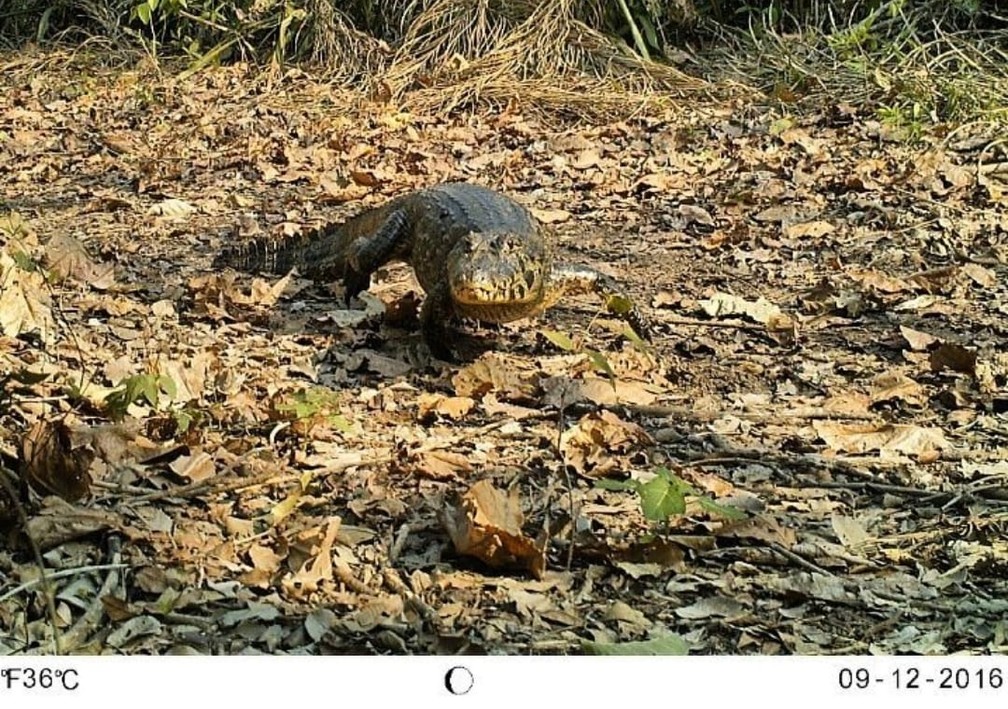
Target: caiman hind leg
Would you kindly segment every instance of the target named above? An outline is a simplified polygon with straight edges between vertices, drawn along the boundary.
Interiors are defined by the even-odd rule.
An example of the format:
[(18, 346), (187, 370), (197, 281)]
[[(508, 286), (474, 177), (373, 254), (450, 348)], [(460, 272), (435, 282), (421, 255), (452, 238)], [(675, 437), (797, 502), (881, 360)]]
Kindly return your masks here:
[(408, 215), (401, 209), (395, 209), (389, 213), (383, 222), (373, 233), (361, 236), (352, 242), (347, 248), (345, 269), (343, 276), (346, 303), (369, 287), (371, 275), (379, 268), (395, 258), (402, 258), (408, 231)]

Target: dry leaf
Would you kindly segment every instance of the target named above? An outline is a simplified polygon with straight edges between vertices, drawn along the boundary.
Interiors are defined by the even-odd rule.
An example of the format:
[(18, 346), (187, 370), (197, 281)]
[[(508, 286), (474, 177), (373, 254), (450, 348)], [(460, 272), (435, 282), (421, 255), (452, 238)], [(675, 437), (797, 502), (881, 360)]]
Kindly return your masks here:
[(80, 241), (70, 235), (58, 234), (53, 236), (45, 246), (45, 259), (49, 272), (58, 280), (70, 279), (87, 284), (97, 290), (107, 290), (115, 284), (114, 269), (113, 265), (99, 265), (94, 262)]
[(754, 301), (748, 301), (742, 298), (725, 293), (717, 293), (710, 298), (702, 301), (698, 304), (708, 316), (714, 318), (736, 315), (743, 315), (756, 322), (766, 325), (772, 322), (779, 322), (778, 318), (783, 318), (790, 323), (790, 319), (783, 315), (779, 307), (762, 297)]
[(3, 286), (0, 290), (0, 332), (7, 337), (16, 337), (20, 334), (37, 331), (46, 342), (52, 337), (54, 324), (50, 309), (49, 290), (41, 273), (22, 270), (5, 251), (0, 251), (0, 282)]
[(333, 580), (332, 549), (340, 527), (341, 519), (334, 516), (327, 520), (322, 538), (310, 549), (309, 556), (295, 572), (284, 577), (281, 584), (285, 592), (293, 598), (305, 598), (318, 590), (322, 582)]
[(148, 214), (155, 216), (162, 217), (176, 221), (180, 221), (184, 220), (196, 211), (196, 207), (183, 199), (169, 198), (151, 206), (148, 210)]
[(452, 382), (456, 395), (478, 399), (491, 392), (495, 393), (498, 399), (518, 403), (533, 401), (538, 387), (536, 374), (532, 372), (518, 359), (491, 352), (483, 355), (476, 361), (464, 367), (453, 375)]
[(872, 404), (886, 401), (901, 400), (915, 406), (923, 406), (927, 400), (927, 393), (920, 384), (906, 376), (895, 372), (890, 372), (878, 376), (873, 380), (870, 398)]
[(813, 427), (829, 448), (840, 453), (862, 454), (872, 451), (879, 451), (885, 453), (900, 453), (917, 456), (927, 455), (935, 451), (948, 450), (952, 447), (940, 429), (903, 424), (851, 424), (826, 421), (813, 421)]
[(466, 416), (475, 406), (475, 400), (469, 397), (461, 396), (450, 397), (439, 394), (423, 393), (418, 399), (417, 404), (418, 408), (417, 417), (419, 421), (429, 422), (441, 416), (454, 420), (459, 420)]
[(651, 446), (654, 442), (644, 429), (636, 424), (624, 421), (611, 412), (604, 410), (600, 412), (586, 414), (577, 424), (566, 431), (561, 438), (561, 447), (567, 464), (572, 466), (581, 473), (597, 478), (618, 472), (621, 462), (617, 456), (635, 451), (643, 447)]
[(927, 333), (904, 326), (900, 326), (900, 332), (912, 350), (917, 351), (925, 351), (934, 343), (938, 341), (938, 338)]
[(21, 458), (28, 481), (40, 494), (55, 494), (72, 503), (88, 494), (92, 481), (89, 469), (94, 457), (94, 452), (84, 447), (72, 448), (70, 431), (62, 421), (50, 422), (42, 420), (36, 423), (21, 441)]
[(458, 478), (460, 473), (470, 473), (473, 468), (468, 456), (448, 451), (435, 450), (420, 453), (414, 461), (415, 471), (418, 475), (437, 480), (449, 480)]
[(783, 231), (784, 236), (789, 239), (806, 238), (817, 238), (832, 233), (836, 228), (828, 222), (820, 220), (815, 221), (791, 224), (785, 227)]
[(208, 479), (216, 474), (214, 462), (206, 452), (199, 452), (192, 455), (185, 455), (178, 458), (170, 464), (169, 468), (187, 483), (198, 482)]
[(857, 548), (870, 538), (869, 534), (859, 522), (853, 518), (835, 513), (831, 515), (831, 522), (833, 529), (841, 543), (849, 549)]
[(455, 505), (449, 506), (442, 512), (442, 521), (451, 538), (457, 553), (475, 557), (494, 568), (516, 568), (526, 570), (538, 579), (542, 578), (545, 567), (545, 548), (522, 533), (523, 518), (517, 488), (506, 495), (484, 479), (472, 486)]

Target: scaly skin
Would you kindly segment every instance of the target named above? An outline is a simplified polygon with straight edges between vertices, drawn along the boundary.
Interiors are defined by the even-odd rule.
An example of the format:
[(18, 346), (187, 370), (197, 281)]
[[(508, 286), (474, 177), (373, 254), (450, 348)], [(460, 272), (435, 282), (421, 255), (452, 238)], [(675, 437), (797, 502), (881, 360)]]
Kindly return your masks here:
[(344, 223), (285, 240), (257, 240), (221, 253), (213, 267), (230, 266), (244, 270), (284, 273), (295, 267), (301, 275), (318, 281), (343, 281), (347, 302), (369, 286), (371, 274), (392, 260), (409, 262), (426, 294), (420, 317), (426, 341), (437, 356), (449, 355), (445, 330), (453, 316), (495, 323), (509, 322), (540, 313), (568, 292), (614, 292), (612, 280), (588, 267), (555, 263), (549, 235), (524, 207), (504, 195), (481, 186), (464, 183), (447, 183), (399, 196)]

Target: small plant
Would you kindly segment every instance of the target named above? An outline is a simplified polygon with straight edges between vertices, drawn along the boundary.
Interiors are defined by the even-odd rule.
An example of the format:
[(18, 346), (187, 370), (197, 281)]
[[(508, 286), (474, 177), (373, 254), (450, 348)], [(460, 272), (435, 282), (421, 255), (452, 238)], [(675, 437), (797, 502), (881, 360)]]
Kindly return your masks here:
[(890, 128), (895, 130), (904, 139), (913, 143), (920, 139), (924, 131), (924, 118), (926, 114), (921, 104), (915, 101), (910, 106), (897, 106), (883, 107), (878, 110), (878, 114), (883, 123)]
[(156, 409), (163, 395), (170, 399), (175, 397), (177, 393), (177, 387), (175, 381), (169, 376), (162, 374), (142, 374), (129, 377), (123, 380), (119, 386), (105, 397), (105, 404), (108, 415), (115, 421), (122, 421), (126, 415), (129, 405), (145, 402)]
[(278, 418), (290, 421), (297, 432), (303, 435), (318, 425), (327, 425), (341, 432), (350, 432), (353, 427), (351, 421), (338, 412), (339, 406), (339, 398), (337, 393), (325, 387), (312, 387), (281, 395), (273, 404), (273, 408)]
[(660, 467), (655, 470), (656, 476), (646, 482), (635, 480), (620, 481), (604, 479), (597, 482), (596, 486), (603, 489), (621, 491), (634, 491), (639, 495), (643, 514), (648, 520), (660, 524), (667, 524), (675, 517), (683, 515), (687, 508), (687, 498), (691, 498), (703, 510), (711, 514), (730, 520), (736, 520), (745, 518), (744, 513), (736, 508), (720, 504), (708, 495), (702, 494), (688, 483), (664, 467)]

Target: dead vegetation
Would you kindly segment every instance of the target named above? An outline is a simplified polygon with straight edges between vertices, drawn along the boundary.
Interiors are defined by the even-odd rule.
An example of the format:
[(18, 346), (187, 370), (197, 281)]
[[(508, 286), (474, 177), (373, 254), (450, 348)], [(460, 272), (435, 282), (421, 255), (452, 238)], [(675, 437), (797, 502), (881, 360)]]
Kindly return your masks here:
[[(609, 119), (585, 87), (525, 75), (521, 90), (508, 82), (536, 42), (578, 26), (515, 19), (499, 26), (477, 18), (455, 44), (416, 30), (409, 52), (370, 97), (296, 69), (266, 72), (236, 66), (172, 75), (160, 61), (95, 72), (86, 53), (24, 52), (0, 58), (0, 392), (0, 520), (7, 544), (0, 553), (0, 646), (3, 652), (236, 652), (511, 653), (610, 652), (633, 641), (636, 652), (750, 653), (1005, 652), (1008, 432), (1006, 147), (995, 119), (947, 123), (925, 111), (911, 124), (879, 111), (875, 93), (862, 105), (810, 89), (803, 100), (756, 102), (690, 93), (690, 100), (614, 105)], [(649, 312), (657, 333), (651, 349), (633, 342), (588, 299), (567, 301), (540, 320), (468, 336), (488, 351), (457, 367), (430, 361), (413, 329), (416, 302), (404, 269), (386, 269), (357, 310), (342, 309), (338, 287), (209, 272), (211, 259), (225, 243), (260, 233), (288, 234), (356, 211), (402, 191), (449, 179), (475, 180), (514, 194), (557, 230), (565, 257), (609, 270)], [(594, 122), (566, 123), (527, 92), (538, 83), (570, 114), (594, 115)], [(627, 92), (675, 78), (621, 72), (615, 59), (610, 67)], [(586, 61), (577, 47), (536, 55), (536, 62)], [(502, 49), (474, 61), (454, 56), (486, 42)], [(472, 113), (401, 109), (479, 105)], [(446, 71), (422, 85), (430, 65)]]

